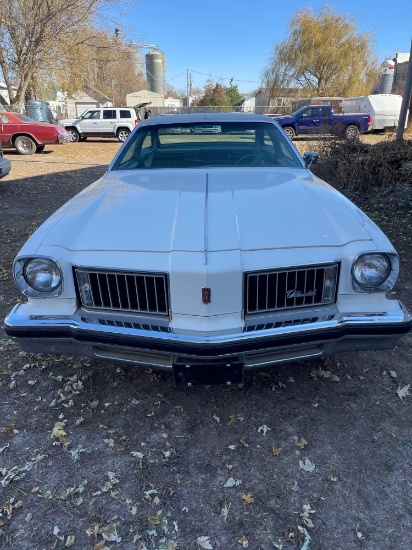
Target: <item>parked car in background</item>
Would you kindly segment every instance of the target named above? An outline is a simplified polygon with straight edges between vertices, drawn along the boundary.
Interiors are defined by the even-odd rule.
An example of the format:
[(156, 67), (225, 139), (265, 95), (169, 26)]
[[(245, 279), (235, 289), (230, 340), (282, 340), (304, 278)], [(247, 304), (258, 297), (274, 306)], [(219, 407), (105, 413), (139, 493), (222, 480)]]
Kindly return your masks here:
[[(25, 351), (34, 352), (74, 354), (172, 371), (177, 384), (241, 383), (244, 370), (325, 356), (336, 352), (392, 348), (412, 326), (411, 312), (389, 293), (397, 281), (400, 259), (387, 237), (360, 209), (309, 170), (318, 154), (310, 151), (302, 158), (276, 122), (263, 115), (228, 113), (154, 117), (140, 123), (112, 161), (105, 175), (58, 210), (30, 237), (14, 261), (14, 279), (28, 301), (16, 305), (5, 320), (6, 333), (17, 340)], [(201, 128), (220, 128), (211, 134)]]
[(11, 163), (8, 159), (4, 158), (2, 148), (0, 143), (0, 179), (8, 175), (11, 169)]
[(36, 121), (23, 114), (8, 111), (6, 112), (0, 112), (0, 138), (3, 148), (15, 148), (19, 154), (28, 155), (35, 153), (41, 153), (44, 149), (46, 145), (52, 145), (68, 143), (70, 140), (70, 136), (62, 126)]
[(95, 108), (86, 110), (78, 119), (64, 119), (59, 121), (59, 124), (66, 128), (70, 135), (72, 142), (82, 141), (90, 137), (107, 137), (112, 138), (116, 137), (119, 141), (124, 142), (133, 129), (140, 121), (134, 109), (126, 107), (117, 108), (111, 107), (105, 108)]
[(338, 114), (334, 114), (334, 108), (330, 105), (313, 105), (302, 107), (290, 115), (274, 117), (275, 119), (282, 127), (287, 135), (291, 139), (299, 135), (316, 134), (341, 133), (348, 139), (355, 139), (360, 133), (364, 133), (370, 130), (372, 121), (370, 114), (350, 114), (346, 115)]

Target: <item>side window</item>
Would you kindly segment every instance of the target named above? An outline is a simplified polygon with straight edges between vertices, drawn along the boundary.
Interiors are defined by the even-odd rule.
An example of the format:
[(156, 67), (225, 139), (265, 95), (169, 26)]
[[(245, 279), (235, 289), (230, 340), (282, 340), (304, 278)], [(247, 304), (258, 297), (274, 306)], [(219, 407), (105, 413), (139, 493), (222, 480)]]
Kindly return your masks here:
[(137, 117), (132, 117), (131, 112), (128, 110), (121, 109), (120, 112), (120, 118), (123, 119), (130, 119), (135, 118)]
[(100, 111), (96, 110), (90, 110), (85, 114), (83, 118), (86, 119), (100, 119)]
[(116, 111), (114, 110), (104, 110), (103, 113), (103, 119), (115, 119), (116, 117)]
[(7, 123), (9, 122), (6, 116), (2, 114), (0, 115), (0, 119), (3, 123)]
[(321, 117), (325, 117), (325, 118), (329, 117), (330, 110), (329, 107), (321, 107)]

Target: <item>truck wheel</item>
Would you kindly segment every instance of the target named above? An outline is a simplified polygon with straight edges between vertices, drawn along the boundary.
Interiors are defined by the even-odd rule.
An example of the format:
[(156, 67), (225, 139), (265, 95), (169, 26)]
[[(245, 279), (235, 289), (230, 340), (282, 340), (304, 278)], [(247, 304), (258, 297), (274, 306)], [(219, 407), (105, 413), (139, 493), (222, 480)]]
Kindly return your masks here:
[(67, 131), (70, 136), (70, 142), (78, 142), (80, 137), (78, 131), (74, 128), (66, 128)]
[(18, 136), (14, 141), (14, 146), (18, 153), (24, 155), (30, 155), (36, 153), (37, 145), (33, 139), (27, 136)]
[(344, 135), (346, 139), (350, 139), (351, 140), (356, 139), (359, 135), (359, 130), (357, 126), (353, 125), (348, 125), (350, 126), (347, 126), (344, 132)]
[(117, 137), (120, 142), (124, 142), (127, 138), (129, 136), (130, 132), (127, 128), (120, 128), (117, 132)]
[(288, 136), (292, 141), (295, 136), (295, 132), (294, 128), (289, 126), (284, 126), (283, 129), (287, 136)]

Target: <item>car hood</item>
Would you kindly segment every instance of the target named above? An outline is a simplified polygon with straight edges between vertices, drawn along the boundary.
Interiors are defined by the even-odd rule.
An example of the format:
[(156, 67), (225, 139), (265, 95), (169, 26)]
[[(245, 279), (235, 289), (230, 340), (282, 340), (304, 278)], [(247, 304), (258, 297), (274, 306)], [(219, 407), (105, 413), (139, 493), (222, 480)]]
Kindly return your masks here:
[(78, 118), (76, 119), (62, 119), (58, 121), (58, 124), (62, 126), (71, 125), (75, 123), (75, 122), (79, 122), (81, 120)]
[(281, 124), (286, 123), (291, 123), (296, 121), (296, 118), (292, 116), (288, 116), (282, 115), (283, 116), (278, 116), (274, 117), (275, 121)]
[(61, 246), (72, 251), (91, 250), (152, 251), (158, 252), (189, 251), (251, 250), (301, 247), (342, 246), (355, 240), (372, 240), (368, 231), (368, 218), (342, 195), (304, 169), (235, 168), (206, 170), (202, 169), (169, 170), (113, 171), (86, 189), (54, 214), (41, 228), (36, 244)]

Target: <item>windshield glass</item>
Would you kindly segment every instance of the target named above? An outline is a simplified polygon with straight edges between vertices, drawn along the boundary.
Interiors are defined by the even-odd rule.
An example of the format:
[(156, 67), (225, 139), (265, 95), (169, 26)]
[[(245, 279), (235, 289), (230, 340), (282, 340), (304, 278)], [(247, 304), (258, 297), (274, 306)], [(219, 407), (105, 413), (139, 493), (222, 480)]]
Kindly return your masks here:
[(286, 167), (303, 168), (302, 161), (278, 127), (272, 123), (248, 122), (187, 123), (183, 124), (160, 124), (140, 127), (129, 139), (112, 169), (118, 170), (177, 168), (228, 167)]

